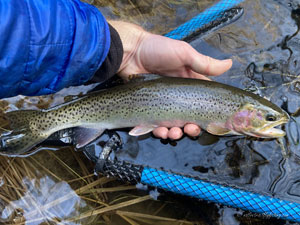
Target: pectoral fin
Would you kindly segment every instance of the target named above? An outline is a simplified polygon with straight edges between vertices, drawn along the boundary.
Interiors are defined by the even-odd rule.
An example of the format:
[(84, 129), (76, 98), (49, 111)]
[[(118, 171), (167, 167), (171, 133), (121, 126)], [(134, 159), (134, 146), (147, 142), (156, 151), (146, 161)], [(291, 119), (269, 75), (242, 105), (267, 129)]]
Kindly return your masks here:
[(134, 136), (138, 136), (149, 133), (150, 132), (154, 130), (155, 128), (155, 126), (151, 125), (141, 125), (134, 127), (129, 133), (129, 135)]
[(92, 128), (80, 127), (76, 127), (78, 128), (74, 128), (74, 140), (76, 147), (77, 148), (81, 148), (94, 140), (98, 137), (103, 133), (105, 129)]
[(225, 126), (221, 123), (217, 123), (213, 122), (208, 125), (206, 131), (214, 135), (222, 135), (231, 134), (231, 130), (230, 130), (226, 128), (223, 127)]

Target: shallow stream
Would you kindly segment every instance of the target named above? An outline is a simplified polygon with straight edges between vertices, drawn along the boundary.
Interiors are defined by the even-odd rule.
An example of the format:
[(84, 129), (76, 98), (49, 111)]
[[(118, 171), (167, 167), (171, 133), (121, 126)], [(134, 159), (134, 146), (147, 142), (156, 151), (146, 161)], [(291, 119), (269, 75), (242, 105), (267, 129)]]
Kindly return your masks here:
[[(128, 136), (126, 131), (118, 131), (124, 142), (123, 150), (118, 152), (118, 157), (133, 163), (146, 165), (196, 176), (208, 180), (300, 203), (300, 103), (299, 99), (300, 91), (300, 37), (298, 33), (300, 24), (300, 1), (248, 0), (241, 5), (244, 9), (244, 15), (236, 22), (200, 39), (192, 41), (191, 45), (202, 53), (221, 59), (231, 57), (234, 62), (232, 69), (223, 75), (215, 78), (217, 81), (253, 91), (269, 99), (286, 110), (293, 118), (285, 127), (287, 135), (281, 143), (276, 140), (262, 140), (246, 137), (215, 137), (204, 132), (196, 139), (185, 137), (178, 141), (163, 141), (148, 135), (136, 139)], [(4, 224), (39, 224), (55, 224), (60, 222), (70, 224), (212, 224), (290, 224), (288, 222), (223, 206), (165, 193), (159, 197), (159, 201), (154, 201), (147, 197), (148, 191), (138, 190), (134, 187), (105, 177), (96, 177), (93, 173), (93, 163), (87, 160), (82, 152), (75, 152), (70, 146), (58, 151), (43, 151), (25, 159), (1, 157), (0, 173), (2, 177), (0, 185), (0, 221)], [(154, 1), (129, 1), (93, 1), (107, 18), (125, 20), (138, 23), (154, 33), (164, 34), (191, 18), (216, 1)], [(0, 102), (3, 109), (46, 108), (73, 98), (66, 95), (83, 94), (92, 87), (70, 88), (54, 95), (43, 98), (37, 97), (19, 97)], [(86, 215), (83, 219), (78, 219), (79, 214)], [(107, 140), (105, 134), (102, 139)]]

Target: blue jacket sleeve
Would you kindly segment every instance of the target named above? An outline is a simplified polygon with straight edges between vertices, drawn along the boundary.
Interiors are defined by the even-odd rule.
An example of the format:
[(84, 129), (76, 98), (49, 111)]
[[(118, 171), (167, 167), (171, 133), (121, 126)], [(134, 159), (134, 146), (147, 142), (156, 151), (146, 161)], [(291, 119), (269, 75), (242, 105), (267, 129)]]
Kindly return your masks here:
[(28, 95), (40, 95), (53, 93), (65, 87), (79, 85), (89, 80), (101, 65), (108, 53), (110, 46), (110, 34), (108, 24), (97, 8), (88, 4), (75, 0), (0, 0), (0, 98), (14, 96), (19, 94)]

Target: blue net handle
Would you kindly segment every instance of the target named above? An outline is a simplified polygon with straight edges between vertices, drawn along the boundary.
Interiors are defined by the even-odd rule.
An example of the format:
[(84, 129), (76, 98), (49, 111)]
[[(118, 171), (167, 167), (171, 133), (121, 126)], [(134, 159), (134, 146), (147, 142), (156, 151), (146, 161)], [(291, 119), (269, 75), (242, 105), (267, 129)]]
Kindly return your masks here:
[(220, 18), (221, 17), (223, 12), (229, 9), (234, 7), (238, 4), (244, 1), (245, 0), (222, 0), (217, 3), (203, 12), (198, 15), (187, 22), (181, 25), (175, 29), (164, 35), (167, 37), (174, 39), (181, 40), (187, 37), (196, 31), (200, 29), (206, 25)]
[(242, 190), (211, 183), (188, 177), (146, 167), (142, 170), (141, 183), (156, 187), (176, 193), (222, 204), (245, 210), (252, 211), (252, 212), (297, 222), (300, 222), (300, 204), (297, 203), (270, 197)]

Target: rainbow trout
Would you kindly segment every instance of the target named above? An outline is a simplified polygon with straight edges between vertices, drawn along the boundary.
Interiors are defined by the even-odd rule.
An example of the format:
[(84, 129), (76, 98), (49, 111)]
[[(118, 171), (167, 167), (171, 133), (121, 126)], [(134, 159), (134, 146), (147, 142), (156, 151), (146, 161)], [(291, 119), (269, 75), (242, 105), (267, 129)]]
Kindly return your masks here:
[(55, 132), (67, 128), (75, 127), (75, 139), (77, 148), (85, 146), (103, 133), (107, 129), (134, 127), (128, 134), (136, 136), (145, 134), (160, 126), (172, 127), (177, 126), (181, 127), (188, 123), (193, 123), (197, 124), (208, 132), (215, 135), (248, 135), (261, 138), (273, 138), (285, 136), (285, 132), (274, 127), (288, 122), (289, 118), (288, 114), (276, 105), (256, 95), (234, 87), (211, 81), (178, 78), (157, 77), (141, 81), (137, 79), (122, 85), (90, 94), (83, 97), (47, 110), (23, 110), (8, 112), (5, 116), (10, 123), (10, 131), (2, 134), (0, 138), (0, 154), (13, 155), (24, 153), (43, 141)]

